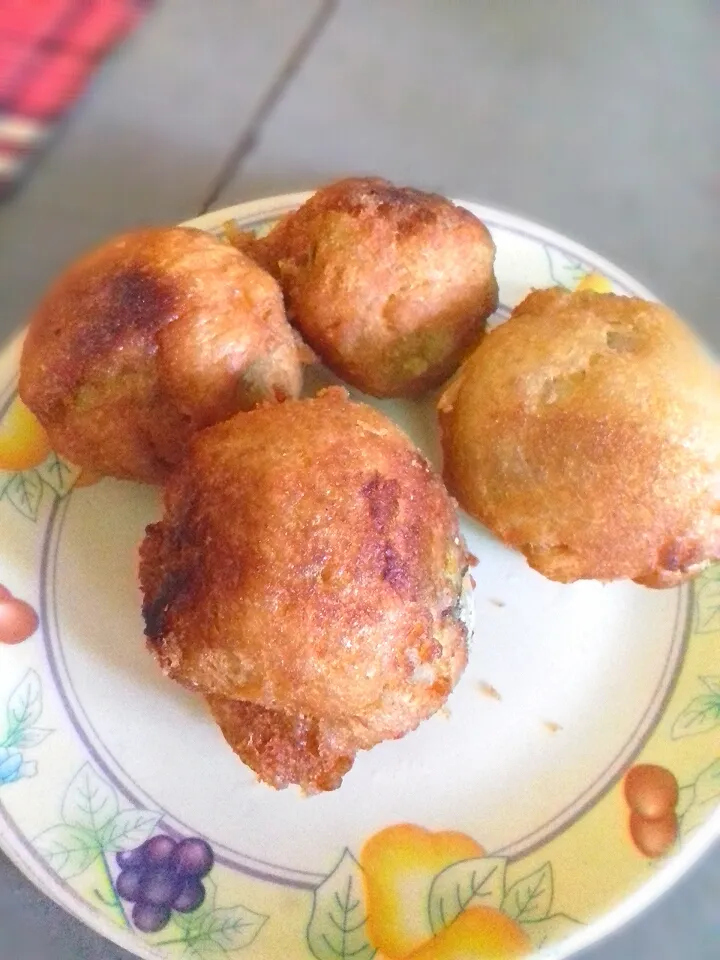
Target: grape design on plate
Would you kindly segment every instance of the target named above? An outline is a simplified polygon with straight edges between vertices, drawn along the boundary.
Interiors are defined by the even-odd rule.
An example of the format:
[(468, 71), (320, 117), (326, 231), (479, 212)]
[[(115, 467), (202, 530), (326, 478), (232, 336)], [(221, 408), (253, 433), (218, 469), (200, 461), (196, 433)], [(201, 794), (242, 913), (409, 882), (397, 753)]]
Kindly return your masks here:
[(152, 837), (135, 849), (118, 853), (116, 859), (120, 872), (116, 881), (117, 894), (125, 901), (133, 904), (132, 921), (137, 929), (145, 933), (153, 933), (162, 929), (168, 924), (173, 910), (182, 913), (188, 913), (203, 905), (206, 893), (202, 881), (210, 872), (214, 863), (213, 851), (207, 842), (199, 838), (187, 838), (177, 841), (164, 833)]

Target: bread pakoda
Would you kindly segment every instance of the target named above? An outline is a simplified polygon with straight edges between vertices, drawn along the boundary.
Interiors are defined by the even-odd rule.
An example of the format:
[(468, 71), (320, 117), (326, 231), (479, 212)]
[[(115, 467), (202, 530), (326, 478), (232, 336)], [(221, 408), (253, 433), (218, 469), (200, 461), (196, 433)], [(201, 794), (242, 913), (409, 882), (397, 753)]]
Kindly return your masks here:
[(44, 426), (55, 449), (77, 465), (98, 474), (154, 482), (160, 480), (182, 457), (194, 432), (264, 401), (277, 401), (300, 394), (302, 375), (294, 334), (285, 317), (281, 292), (275, 280), (244, 254), (200, 230), (178, 227), (141, 230), (120, 236), (81, 258), (56, 281), (32, 318), (22, 356), (19, 387), (21, 397)]
[(666, 307), (634, 298), (554, 288), (533, 292), (516, 308), (509, 320), (488, 334), (447, 389), (439, 405), (447, 485), (462, 506), (506, 543), (522, 551), (532, 567), (558, 581), (631, 579), (651, 587), (672, 586), (696, 574), (720, 555), (720, 377), (717, 367), (685, 325)]
[[(167, 675), (207, 696), (237, 753), (270, 783), (299, 782), (307, 789), (328, 789), (324, 784), (337, 782), (357, 750), (406, 734), (442, 706), (466, 664), (468, 631), (463, 620), (462, 591), (467, 560), (453, 504), (440, 479), (403, 433), (375, 409), (348, 401), (343, 389), (333, 388), (310, 400), (295, 401), (242, 414), (197, 435), (186, 458), (166, 484), (164, 518), (149, 528), (141, 550), (140, 571), (148, 645)], [(309, 765), (308, 749), (326, 757)]]
[(495, 247), (488, 230), (477, 217), (443, 197), (372, 178), (349, 178), (319, 189), (300, 209), (285, 216), (260, 244), (262, 252), (256, 254), (281, 281), (290, 318), (317, 355), (341, 378), (364, 392), (380, 397), (417, 396), (444, 382), (483, 335), (487, 318), (497, 307), (498, 290), (493, 270)]

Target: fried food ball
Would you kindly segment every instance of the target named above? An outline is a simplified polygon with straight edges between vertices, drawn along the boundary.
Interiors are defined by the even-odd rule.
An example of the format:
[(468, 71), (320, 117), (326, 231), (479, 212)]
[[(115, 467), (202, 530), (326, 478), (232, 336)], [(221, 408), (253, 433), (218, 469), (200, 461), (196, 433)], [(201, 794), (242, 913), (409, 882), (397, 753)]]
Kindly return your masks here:
[(77, 465), (99, 474), (152, 482), (162, 479), (184, 454), (191, 436), (198, 430), (265, 401), (278, 401), (300, 394), (302, 374), (293, 332), (285, 317), (281, 292), (275, 280), (244, 254), (200, 230), (180, 227), (142, 230), (120, 236), (82, 257), (55, 282), (32, 318), (21, 359), (19, 393), (47, 431), (54, 448)]
[(634, 298), (556, 288), (531, 292), (506, 322), (488, 334), (442, 397), (439, 406), (447, 485), (463, 507), (507, 544), (522, 550), (530, 565), (550, 579), (566, 582), (587, 578), (607, 581), (628, 578), (652, 587), (672, 586), (692, 577), (720, 555), (720, 378), (717, 367), (682, 322), (664, 306)]
[[(187, 458), (166, 484), (164, 519), (149, 527), (141, 551), (140, 571), (148, 645), (167, 675), (207, 695), (233, 748), (269, 783), (299, 782), (308, 789), (326, 789), (357, 751), (405, 734), (442, 706), (466, 664), (468, 631), (463, 621), (462, 582), (467, 563), (454, 506), (441, 481), (404, 434), (374, 408), (350, 402), (342, 388), (330, 388), (315, 398), (261, 408), (206, 430), (193, 441)], [(235, 707), (223, 707), (219, 700), (237, 701)]]
[(438, 195), (398, 187), (378, 178), (349, 178), (322, 188), (298, 210), (284, 217), (261, 243), (263, 262), (281, 279), (290, 318), (319, 357), (339, 376), (364, 392), (378, 397), (417, 396), (446, 381), (484, 332), (486, 319), (496, 309), (498, 292), (493, 269), (495, 247), (487, 228), (473, 214)]

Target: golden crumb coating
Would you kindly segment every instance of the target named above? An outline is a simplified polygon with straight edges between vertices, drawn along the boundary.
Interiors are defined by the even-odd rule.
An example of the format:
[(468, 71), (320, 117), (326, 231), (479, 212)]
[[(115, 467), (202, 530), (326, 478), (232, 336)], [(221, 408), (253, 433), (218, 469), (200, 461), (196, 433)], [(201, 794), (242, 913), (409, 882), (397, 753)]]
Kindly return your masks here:
[(530, 293), (508, 320), (485, 338), (442, 397), (439, 406), (447, 484), (464, 508), (508, 544), (522, 550), (531, 566), (552, 579), (566, 582), (584, 578), (607, 580), (628, 578), (653, 587), (675, 586), (720, 556), (720, 378), (717, 367), (685, 325), (666, 307), (634, 298), (553, 288)]
[(382, 740), (401, 736), (442, 706), (467, 662), (467, 631), (462, 621), (461, 591), (466, 559), (453, 504), (441, 481), (403, 433), (378, 411), (349, 401), (344, 391), (335, 387), (311, 399), (258, 409), (206, 430), (194, 440), (188, 456), (166, 485), (163, 521), (149, 527), (141, 551), (140, 574), (149, 647), (168, 676), (207, 695), (248, 702), (332, 729), (333, 752), (353, 754)]
[(349, 178), (322, 188), (298, 210), (285, 216), (261, 243), (263, 262), (280, 277), (290, 318), (319, 357), (342, 378), (364, 392), (380, 397), (419, 395), (446, 380), (484, 333), (486, 319), (497, 307), (497, 285), (493, 270), (495, 247), (487, 228), (473, 214), (440, 196), (394, 185), (377, 178)]
[(281, 292), (275, 280), (241, 252), (197, 229), (179, 227), (141, 230), (118, 237), (81, 258), (56, 281), (33, 316), (22, 354), (19, 393), (46, 429), (55, 449), (79, 466), (99, 474), (155, 482), (182, 458), (193, 432), (260, 403), (298, 396), (301, 386), (301, 368), (292, 329), (286, 321)]
[(244, 701), (226, 699), (209, 694), (206, 699), (214, 718), (227, 742), (240, 759), (255, 772), (259, 779), (278, 790), (297, 783), (307, 794), (337, 789), (354, 761), (355, 752), (345, 744), (339, 747), (335, 745), (332, 731), (327, 724), (304, 716), (294, 716)]

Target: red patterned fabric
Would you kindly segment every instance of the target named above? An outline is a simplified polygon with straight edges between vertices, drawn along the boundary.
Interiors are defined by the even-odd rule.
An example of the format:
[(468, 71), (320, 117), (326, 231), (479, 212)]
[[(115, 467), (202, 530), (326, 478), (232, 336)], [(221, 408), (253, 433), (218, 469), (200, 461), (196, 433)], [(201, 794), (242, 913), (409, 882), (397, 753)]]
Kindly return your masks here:
[(31, 158), (45, 143), (53, 127), (64, 116), (81, 93), (104, 56), (130, 32), (153, 0), (0, 0), (0, 197), (16, 183)]

